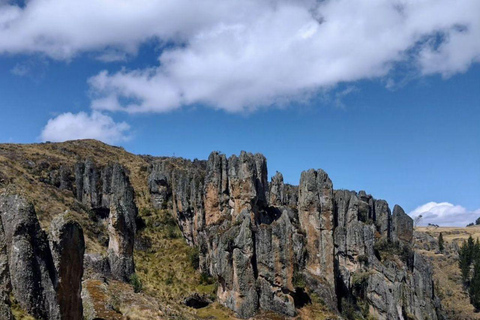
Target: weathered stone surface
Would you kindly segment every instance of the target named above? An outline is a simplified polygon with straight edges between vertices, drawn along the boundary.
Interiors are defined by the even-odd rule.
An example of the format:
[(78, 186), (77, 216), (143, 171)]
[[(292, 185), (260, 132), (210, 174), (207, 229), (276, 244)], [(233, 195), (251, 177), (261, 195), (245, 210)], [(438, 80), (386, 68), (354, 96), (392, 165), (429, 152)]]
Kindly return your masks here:
[(250, 216), (246, 213), (238, 218), (242, 220), (241, 224), (231, 228), (222, 235), (218, 243), (218, 247), (214, 253), (215, 261), (214, 273), (218, 278), (220, 284), (217, 293), (220, 302), (230, 308), (241, 318), (248, 318), (254, 316), (258, 308), (258, 294), (256, 290), (256, 277), (254, 256), (255, 252)]
[(196, 243), (197, 231), (202, 228), (204, 223), (203, 189), (204, 178), (203, 180), (203, 175), (196, 171), (179, 171), (181, 170), (173, 172), (173, 178), (175, 182), (173, 186), (174, 191), (172, 195), (173, 211), (184, 236), (188, 243), (192, 245)]
[[(279, 212), (272, 214), (277, 217), (269, 224), (260, 224), (255, 238), (256, 242), (256, 257), (258, 273), (258, 278), (257, 282), (260, 289), (260, 308), (291, 316), (296, 315), (294, 300), (292, 295), (295, 290), (293, 279), (297, 261), (293, 236), (298, 235), (295, 228), (292, 224), (289, 217), (289, 208), (283, 207), (279, 209), (273, 209)], [(301, 246), (298, 251), (302, 252)]]
[(375, 213), (374, 220), (377, 230), (384, 238), (391, 239), (391, 212), (389, 208), (388, 203), (384, 200), (374, 200), (374, 211)]
[(85, 253), (83, 262), (84, 268), (84, 277), (88, 279), (92, 279), (103, 280), (107, 278), (111, 277), (110, 265), (109, 262), (108, 257), (99, 254)]
[(11, 310), (11, 304), (10, 299), (11, 287), (9, 275), (8, 260), (7, 249), (4, 231), (3, 230), (3, 226), (0, 218), (0, 319), (13, 320), (13, 316)]
[(230, 208), (228, 204), (229, 200), (227, 161), (226, 156), (217, 152), (212, 152), (209, 157), (207, 163), (204, 191), (205, 221), (206, 226), (216, 224), (226, 217), (229, 212)]
[[(171, 208), (178, 224), (186, 241), (191, 245), (197, 244), (198, 231), (202, 229), (206, 221), (205, 213), (204, 196), (205, 192), (204, 187), (206, 162), (197, 160), (189, 161), (179, 158), (164, 158), (153, 161), (152, 171), (149, 176), (149, 186), (153, 204), (157, 208)], [(212, 196), (218, 194), (213, 191)]]
[(284, 202), (286, 206), (296, 209), (298, 204), (298, 186), (294, 186), (289, 184), (285, 184), (284, 191), (284, 195), (285, 199)]
[(107, 225), (109, 239), (108, 246), (108, 259), (110, 266), (111, 275), (115, 278), (124, 281), (128, 281), (131, 274), (135, 272), (133, 257), (133, 250), (135, 241), (137, 208), (135, 202), (134, 191), (126, 171), (124, 167), (117, 163), (102, 167), (98, 167), (93, 160), (88, 159), (84, 162), (77, 162), (75, 169), (75, 180), (77, 200), (83, 203), (97, 214), (97, 217), (104, 219), (108, 218), (108, 227)]
[(232, 155), (228, 160), (228, 175), (230, 200), (232, 201), (232, 215), (233, 221), (244, 209), (253, 213), (254, 205), (258, 208), (266, 206), (266, 202), (268, 189), (267, 176), (266, 160), (264, 156), (259, 154), (254, 155), (242, 151), (240, 156)]
[(84, 162), (80, 162), (76, 164), (75, 169), (75, 177), (76, 195), (78, 200), (88, 206), (95, 209), (101, 207), (101, 199), (102, 201), (101, 191), (102, 191), (100, 182), (101, 174), (98, 170), (96, 165), (92, 159), (88, 159)]
[(334, 218), (334, 206), (333, 185), (327, 174), (322, 170), (310, 170), (302, 172), (299, 189), (299, 217), (301, 228), (306, 232), (306, 247), (308, 254), (306, 269), (313, 275), (321, 277), (325, 279), (325, 283), (334, 289), (334, 245), (333, 240)]
[(13, 294), (22, 308), (38, 319), (60, 319), (60, 310), (57, 302), (55, 289), (57, 282), (56, 272), (49, 246), (46, 233), (41, 229), (32, 205), (28, 204), (26, 200), (16, 195), (0, 195), (0, 214), (3, 226), (8, 256), (9, 271)]
[(56, 290), (57, 292), (57, 298), (60, 308), (61, 319), (78, 320), (83, 319), (83, 309), (81, 295), (82, 287), (83, 263), (85, 248), (85, 243), (82, 228), (78, 223), (65, 215), (59, 215), (52, 222), (50, 230), (51, 240), (51, 247), (58, 278)]
[(169, 178), (164, 162), (158, 162), (154, 164), (151, 174), (150, 173), (148, 180), (149, 188), (152, 198), (152, 202), (155, 208), (159, 209), (163, 209), (167, 208), (167, 203), (171, 195), (171, 190)]
[(399, 205), (395, 205), (393, 212), (392, 219), (392, 235), (393, 241), (403, 241), (409, 243), (413, 240), (413, 219), (405, 213), (403, 209)]
[(110, 211), (108, 227), (109, 240), (108, 249), (108, 259), (112, 276), (117, 279), (124, 281), (128, 281), (130, 276), (135, 272), (134, 260), (133, 259), (134, 237), (134, 229), (127, 219), (128, 215), (117, 199), (117, 202), (112, 205)]
[(272, 206), (280, 206), (285, 205), (285, 187), (283, 179), (283, 175), (279, 172), (276, 172), (275, 176), (273, 176), (270, 185), (270, 195), (269, 204)]

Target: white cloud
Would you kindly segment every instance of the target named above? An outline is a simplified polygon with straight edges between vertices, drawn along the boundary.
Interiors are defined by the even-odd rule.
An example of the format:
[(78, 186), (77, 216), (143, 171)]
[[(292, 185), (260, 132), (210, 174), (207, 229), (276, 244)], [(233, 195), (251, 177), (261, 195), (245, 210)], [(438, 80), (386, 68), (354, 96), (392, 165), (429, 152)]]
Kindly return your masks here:
[(90, 115), (84, 112), (75, 114), (71, 113), (64, 113), (54, 118), (50, 119), (44, 128), (40, 137), (42, 141), (50, 141), (55, 142), (79, 139), (96, 139), (108, 143), (116, 143), (128, 140), (128, 133), (130, 126), (124, 122), (116, 123), (112, 118), (97, 111), (93, 111)]
[(80, 52), (103, 52), (98, 58), (108, 61), (121, 59), (135, 54), (140, 44), (152, 39), (164, 43), (173, 44), (161, 53), (158, 65), (138, 70), (125, 70), (115, 73), (101, 72), (89, 81), (95, 95), (92, 108), (102, 110), (123, 110), (129, 112), (163, 112), (199, 103), (234, 112), (281, 104), (292, 99), (304, 98), (318, 90), (331, 88), (340, 83), (388, 76), (398, 62), (415, 66), (415, 71), (421, 75), (441, 73), (444, 77), (467, 70), (471, 64), (480, 61), (480, 0), (327, 0), (323, 1), (305, 0), (100, 0), (30, 0), (24, 8), (5, 4), (0, 6), (0, 52), (9, 53), (40, 52), (57, 59), (70, 59)]
[(418, 207), (409, 214), (414, 218), (423, 215), (419, 225), (428, 225), (428, 223), (437, 224), (441, 226), (465, 226), (470, 223), (475, 222), (476, 219), (480, 217), (480, 209), (469, 211), (462, 206), (453, 204), (446, 202), (436, 203), (438, 202), (430, 202)]

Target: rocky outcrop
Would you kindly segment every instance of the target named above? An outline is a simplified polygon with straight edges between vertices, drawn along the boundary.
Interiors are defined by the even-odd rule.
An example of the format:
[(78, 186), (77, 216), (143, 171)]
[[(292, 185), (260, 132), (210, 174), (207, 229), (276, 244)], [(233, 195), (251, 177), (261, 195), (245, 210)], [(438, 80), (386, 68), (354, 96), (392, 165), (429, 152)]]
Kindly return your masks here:
[(168, 170), (165, 166), (165, 162), (159, 162), (155, 164), (151, 174), (149, 176), (148, 181), (150, 193), (152, 198), (153, 206), (160, 209), (166, 209), (168, 200), (171, 196), (171, 192), (172, 192), (170, 188), (171, 184), (168, 174)]
[(399, 205), (395, 205), (393, 212), (392, 221), (392, 237), (393, 241), (402, 241), (408, 243), (412, 242), (413, 236), (413, 219), (405, 213), (403, 209)]
[[(327, 174), (321, 170), (309, 170), (302, 173), (299, 186), (284, 184), (282, 173), (276, 173), (268, 183), (266, 160), (262, 155), (243, 152), (238, 156), (227, 157), (214, 151), (205, 164), (200, 165), (180, 159), (162, 159), (153, 164), (149, 184), (154, 204), (161, 198), (164, 207), (171, 207), (185, 238), (189, 244), (198, 246), (200, 253), (200, 270), (218, 278), (218, 300), (242, 318), (252, 317), (259, 309), (272, 311), (289, 316), (297, 315), (297, 307), (308, 301), (308, 295), (317, 294), (332, 311), (366, 313), (381, 319), (405, 318), (411, 315), (418, 319), (429, 318), (436, 319), (439, 306), (436, 301), (429, 265), (411, 250), (411, 236), (413, 229), (410, 218), (396, 207), (392, 216), (387, 201), (375, 199), (364, 191), (358, 192), (335, 190)], [(427, 293), (420, 296), (419, 287)]]
[(108, 257), (112, 275), (119, 280), (128, 281), (130, 277), (135, 271), (133, 256), (133, 251), (135, 239), (137, 209), (134, 198), (134, 191), (124, 170), (119, 164), (114, 164), (111, 170), (111, 178), (107, 175), (110, 178), (104, 186), (104, 195), (107, 194), (107, 200), (103, 200), (105, 205), (108, 205), (110, 209), (108, 228), (109, 239), (108, 252)]
[(298, 214), (301, 227), (305, 232), (307, 257), (306, 264), (306, 271), (311, 274), (309, 278), (314, 278), (319, 287), (318, 292), (325, 301), (329, 303), (332, 308), (335, 304), (335, 297), (334, 290), (335, 286), (334, 277), (334, 243), (333, 239), (334, 223), (334, 206), (333, 185), (327, 174), (322, 170), (311, 170), (302, 172), (300, 180), (298, 206)]
[(51, 248), (57, 274), (57, 298), (60, 308), (61, 319), (79, 320), (83, 319), (83, 309), (81, 295), (82, 287), (83, 265), (83, 261), (85, 249), (85, 243), (82, 228), (77, 222), (65, 215), (59, 215), (52, 222), (50, 230), (51, 234)]
[(0, 218), (0, 319), (10, 320), (14, 320), (11, 310), (11, 304), (10, 299), (11, 287), (9, 275), (8, 260), (6, 241), (2, 223)]
[(37, 319), (82, 319), (81, 282), (83, 271), (83, 255), (85, 247), (82, 228), (77, 223), (63, 215), (55, 218), (51, 225), (50, 246), (46, 233), (41, 229), (33, 206), (20, 196), (2, 194), (0, 198), (0, 241), (3, 246), (0, 252), (0, 287), (2, 298), (0, 305), (1, 319), (11, 319), (10, 304), (8, 298), (10, 290), (20, 307)]
[(230, 212), (229, 197), (228, 175), (227, 170), (227, 161), (226, 156), (217, 152), (212, 152), (209, 157), (207, 163), (205, 182), (204, 188), (205, 224), (207, 226), (217, 224), (223, 219), (225, 219)]
[(7, 250), (10, 279), (13, 293), (20, 306), (33, 316), (40, 319), (60, 319), (60, 309), (57, 301), (55, 288), (57, 284), (57, 276), (46, 233), (41, 229), (33, 207), (22, 198), (15, 195), (0, 196), (0, 213), (3, 225)]
[(128, 214), (118, 200), (114, 200), (110, 210), (108, 226), (109, 243), (108, 246), (108, 258), (111, 275), (118, 280), (128, 281), (130, 277), (135, 271), (133, 256), (134, 240), (134, 228), (128, 218)]
[(76, 194), (77, 200), (81, 202), (94, 212), (98, 218), (104, 219), (108, 219), (108, 225), (107, 229), (109, 238), (108, 249), (109, 274), (119, 280), (128, 281), (130, 276), (135, 272), (133, 254), (133, 250), (135, 241), (137, 208), (135, 202), (134, 191), (126, 171), (120, 164), (116, 163), (102, 167), (99, 167), (92, 159), (87, 159), (86, 161), (77, 163), (75, 167), (75, 178)]

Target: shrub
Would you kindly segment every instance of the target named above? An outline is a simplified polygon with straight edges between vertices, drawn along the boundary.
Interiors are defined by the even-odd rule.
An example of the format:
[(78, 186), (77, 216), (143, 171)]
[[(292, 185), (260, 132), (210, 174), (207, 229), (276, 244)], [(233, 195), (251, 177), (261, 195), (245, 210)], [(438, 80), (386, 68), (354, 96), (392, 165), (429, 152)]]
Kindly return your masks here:
[(174, 281), (174, 276), (173, 272), (169, 272), (167, 275), (167, 278), (165, 280), (165, 284), (168, 285), (172, 285)]
[(306, 287), (306, 283), (305, 278), (303, 274), (297, 270), (294, 270), (293, 279), (292, 278), (293, 286), (296, 288), (302, 288), (302, 289)]
[(215, 283), (213, 277), (209, 276), (207, 273), (203, 272), (200, 276), (200, 283), (203, 285), (210, 285)]
[(352, 288), (353, 288), (356, 295), (362, 298), (364, 297), (365, 289), (366, 289), (368, 284), (368, 280), (371, 274), (370, 272), (354, 272), (352, 276)]
[(368, 265), (368, 257), (365, 255), (359, 255), (357, 258), (358, 262), (362, 263), (366, 265)]
[(143, 285), (140, 279), (136, 273), (135, 273), (130, 276), (130, 284), (131, 284), (133, 288), (135, 293), (141, 292), (143, 287)]
[(168, 224), (167, 226), (166, 224), (166, 237), (169, 239), (176, 239), (181, 237), (180, 233), (177, 226), (176, 225), (172, 225)]
[(440, 232), (438, 239), (439, 251), (442, 252), (444, 251), (444, 241), (442, 232)]
[(192, 267), (196, 270), (199, 268), (199, 261), (200, 263), (199, 254), (199, 249), (196, 247), (192, 247), (188, 254), (188, 256), (189, 260)]

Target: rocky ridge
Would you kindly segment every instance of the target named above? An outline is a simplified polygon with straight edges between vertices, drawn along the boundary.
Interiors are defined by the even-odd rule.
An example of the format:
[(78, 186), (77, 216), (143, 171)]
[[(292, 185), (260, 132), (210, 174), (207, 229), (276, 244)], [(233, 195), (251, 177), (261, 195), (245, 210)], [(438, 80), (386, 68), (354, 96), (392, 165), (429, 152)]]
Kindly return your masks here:
[(188, 163), (184, 166), (172, 168), (169, 158), (153, 162), (149, 183), (155, 206), (172, 207), (187, 243), (200, 249), (200, 270), (218, 279), (219, 285), (217, 293), (219, 301), (242, 318), (252, 317), (260, 310), (268, 310), (289, 316), (295, 316), (299, 307), (315, 294), (331, 309), (348, 316), (372, 316), (378, 319), (442, 319), (441, 307), (434, 290), (431, 267), (422, 256), (412, 251), (413, 220), (397, 205), (391, 214), (387, 201), (375, 199), (363, 191), (334, 190), (332, 182), (323, 170), (309, 170), (302, 173), (298, 187), (283, 184), (283, 176), (278, 172), (269, 183), (266, 160), (262, 155), (243, 152), (238, 156), (234, 155), (227, 159), (225, 155), (213, 152), (206, 163)]
[[(95, 292), (85, 288), (93, 283), (84, 280), (95, 279), (101, 290), (112, 279), (127, 282), (135, 271), (133, 256), (136, 239), (141, 238), (137, 206), (140, 200), (145, 210), (145, 199), (162, 212), (171, 212), (186, 242), (199, 250), (198, 267), (201, 273), (212, 277), (218, 282), (217, 301), (233, 311), (240, 318), (250, 318), (266, 310), (293, 318), (312, 301), (319, 301), (339, 317), (351, 318), (406, 319), (439, 319), (443, 317), (432, 279), (431, 267), (421, 255), (412, 251), (413, 222), (398, 205), (391, 212), (388, 203), (376, 199), (362, 191), (334, 190), (332, 181), (324, 171), (311, 169), (302, 173), (298, 186), (286, 185), (280, 172), (268, 180), (267, 161), (263, 155), (243, 152), (228, 158), (219, 152), (212, 152), (207, 161), (135, 156), (136, 172), (119, 156), (116, 161), (107, 161), (96, 151), (92, 142), (71, 142), (94, 156), (81, 156), (60, 144), (46, 144), (44, 150), (50, 150), (47, 158), (23, 159), (10, 148), (0, 147), (0, 155), (21, 164), (32, 176), (26, 176), (27, 187), (38, 182), (48, 192), (74, 211), (76, 215), (54, 213), (48, 225), (44, 223), (48, 214), (42, 206), (37, 216), (33, 204), (37, 198), (19, 196), (18, 188), (8, 188), (14, 184), (9, 165), (0, 168), (0, 187), (7, 186), (1, 197), (0, 260), (0, 318), (12, 319), (12, 304), (17, 303), (30, 314), (39, 319), (73, 319), (107, 317), (97, 310), (85, 313), (85, 304), (96, 304)], [(23, 268), (17, 268), (20, 255), (23, 259)], [(108, 312), (116, 319), (118, 312), (112, 309)], [(155, 217), (144, 210), (150, 222)], [(82, 227), (74, 221), (80, 217)], [(11, 249), (21, 247), (20, 253)], [(111, 153), (112, 148), (101, 149)], [(98, 237), (92, 245), (92, 237)]]

